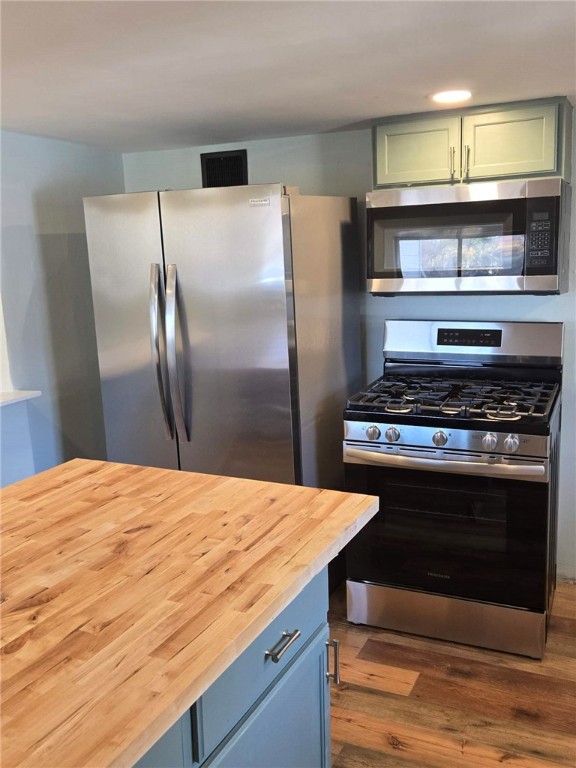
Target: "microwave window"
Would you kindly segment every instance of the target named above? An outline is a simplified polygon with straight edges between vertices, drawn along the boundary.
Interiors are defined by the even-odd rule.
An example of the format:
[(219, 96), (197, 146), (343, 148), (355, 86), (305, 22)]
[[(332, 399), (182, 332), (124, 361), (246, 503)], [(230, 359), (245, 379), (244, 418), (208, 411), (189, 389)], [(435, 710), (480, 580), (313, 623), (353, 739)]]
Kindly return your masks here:
[(519, 276), (523, 274), (525, 250), (525, 235), (514, 231), (513, 215), (509, 214), (475, 215), (465, 217), (420, 217), (409, 222), (404, 219), (382, 219), (374, 221), (372, 246), (374, 270), (378, 273), (406, 278), (503, 275)]
[(403, 277), (437, 276), (452, 276), (457, 274), (458, 266), (458, 242), (457, 238), (407, 237), (400, 235), (396, 242), (397, 263)]
[(524, 261), (525, 237), (521, 235), (504, 235), (490, 236), (486, 235), (481, 237), (462, 237), (462, 244), (461, 270), (464, 275), (491, 274), (504, 274), (521, 275)]

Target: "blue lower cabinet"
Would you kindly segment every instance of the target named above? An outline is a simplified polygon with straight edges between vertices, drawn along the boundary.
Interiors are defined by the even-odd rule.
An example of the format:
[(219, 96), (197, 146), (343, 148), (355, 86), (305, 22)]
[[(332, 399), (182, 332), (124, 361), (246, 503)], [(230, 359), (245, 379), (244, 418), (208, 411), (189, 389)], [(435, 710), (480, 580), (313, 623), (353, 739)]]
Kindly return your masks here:
[(214, 683), (193, 707), (193, 721), (196, 725), (197, 740), (196, 753), (201, 761), (212, 754), (215, 750), (283, 673), (308, 644), (320, 627), (326, 625), (328, 608), (328, 586), (326, 572), (323, 571), (314, 578), (290, 604), (272, 621), (240, 656)]
[(193, 762), (193, 747), (191, 717), (189, 710), (164, 734), (142, 758), (135, 764), (135, 768), (190, 768), (198, 763)]
[(326, 676), (328, 627), (319, 630), (315, 638), (297, 658), (243, 722), (232, 732), (228, 738), (202, 766), (208, 768), (330, 768), (329, 683)]

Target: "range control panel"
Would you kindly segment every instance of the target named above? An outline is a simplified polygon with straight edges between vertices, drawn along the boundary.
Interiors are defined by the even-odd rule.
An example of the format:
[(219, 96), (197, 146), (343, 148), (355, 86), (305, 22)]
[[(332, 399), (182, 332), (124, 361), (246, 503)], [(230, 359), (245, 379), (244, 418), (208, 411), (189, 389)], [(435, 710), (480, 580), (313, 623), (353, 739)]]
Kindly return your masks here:
[(480, 329), (463, 329), (453, 328), (449, 329), (439, 328), (437, 334), (437, 344), (440, 346), (451, 346), (500, 347), (502, 342), (502, 330)]
[(536, 458), (547, 458), (549, 454), (549, 438), (541, 435), (528, 435), (512, 432), (499, 426), (501, 431), (487, 429), (483, 431), (437, 427), (425, 427), (416, 425), (344, 420), (344, 440), (350, 447), (362, 445), (366, 449), (407, 455), (410, 451), (418, 450), (427, 452), (430, 457), (441, 455), (443, 451), (451, 450), (462, 453), (462, 460), (465, 453), (473, 454), (468, 458), (479, 461), (494, 460), (499, 456), (512, 456)]

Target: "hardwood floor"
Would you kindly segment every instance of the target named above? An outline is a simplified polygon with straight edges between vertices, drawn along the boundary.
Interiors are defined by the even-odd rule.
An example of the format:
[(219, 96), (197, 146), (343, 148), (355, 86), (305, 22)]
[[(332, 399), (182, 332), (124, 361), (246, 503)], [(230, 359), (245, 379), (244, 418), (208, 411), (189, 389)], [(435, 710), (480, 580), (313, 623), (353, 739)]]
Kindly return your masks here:
[(550, 624), (545, 658), (541, 661), (373, 628), (348, 624), (345, 619), (345, 597), (341, 588), (332, 594), (329, 617), (332, 637), (340, 640), (340, 660), (342, 684), (331, 689), (333, 768), (497, 768), (504, 764), (518, 768), (546, 768), (556, 766), (576, 767), (576, 585), (561, 583), (557, 588)]

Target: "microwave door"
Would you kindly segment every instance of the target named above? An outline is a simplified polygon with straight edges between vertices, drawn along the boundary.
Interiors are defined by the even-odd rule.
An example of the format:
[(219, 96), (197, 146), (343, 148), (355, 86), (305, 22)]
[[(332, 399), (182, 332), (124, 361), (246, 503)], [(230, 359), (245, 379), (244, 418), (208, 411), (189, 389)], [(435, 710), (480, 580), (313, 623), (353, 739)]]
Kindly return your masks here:
[(441, 226), (434, 226), (433, 222), (428, 225), (407, 227), (405, 222), (376, 222), (373, 229), (372, 255), (373, 271), (383, 278), (411, 280), (432, 277), (456, 277), (458, 273), (459, 251), (458, 231)]
[(499, 212), (470, 212), (447, 216), (439, 213), (432, 216), (428, 211), (408, 221), (404, 217), (397, 220), (385, 217), (373, 221), (372, 238), (369, 244), (372, 275), (383, 289), (372, 292), (390, 293), (403, 292), (417, 293), (466, 291), (470, 292), (489, 291), (515, 292), (521, 290), (525, 260), (525, 235), (519, 229), (517, 220), (510, 214)]

